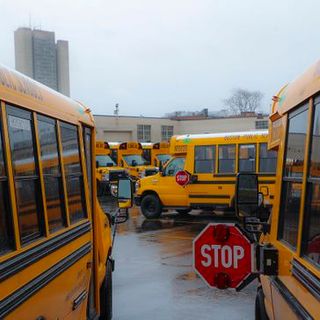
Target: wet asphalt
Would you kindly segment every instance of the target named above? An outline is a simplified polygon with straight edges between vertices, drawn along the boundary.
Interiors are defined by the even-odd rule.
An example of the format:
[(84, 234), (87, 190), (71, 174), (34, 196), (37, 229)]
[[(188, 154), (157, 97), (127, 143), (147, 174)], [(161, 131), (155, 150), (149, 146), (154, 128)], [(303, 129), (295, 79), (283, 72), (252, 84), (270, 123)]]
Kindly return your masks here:
[[(186, 216), (180, 216), (173, 211), (164, 213), (160, 219), (150, 220), (145, 219), (138, 208), (131, 208), (129, 221), (118, 226), (113, 252), (116, 263), (113, 275), (113, 319), (125, 320), (146, 319), (156, 320), (169, 319), (177, 320), (206, 319), (254, 319), (254, 302), (257, 283), (253, 283), (240, 292), (236, 292), (232, 289), (222, 290), (209, 288), (195, 273), (192, 266), (192, 241), (209, 222), (234, 222), (233, 214), (224, 215), (220, 212), (216, 214), (206, 212), (194, 211)], [(116, 204), (112, 197), (104, 197), (100, 199), (104, 209), (115, 213)]]

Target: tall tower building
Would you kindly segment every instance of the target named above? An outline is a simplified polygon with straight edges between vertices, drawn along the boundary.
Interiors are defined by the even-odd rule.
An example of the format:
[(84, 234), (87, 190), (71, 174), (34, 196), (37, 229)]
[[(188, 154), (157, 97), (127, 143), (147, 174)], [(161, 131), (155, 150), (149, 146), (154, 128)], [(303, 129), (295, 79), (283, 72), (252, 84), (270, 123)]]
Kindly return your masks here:
[(68, 96), (70, 95), (69, 72), (69, 65), (68, 42), (66, 41), (59, 40), (55, 43), (55, 36), (54, 32), (39, 30), (32, 30), (29, 28), (19, 28), (14, 32), (15, 44), (15, 65), (17, 70), (57, 91)]

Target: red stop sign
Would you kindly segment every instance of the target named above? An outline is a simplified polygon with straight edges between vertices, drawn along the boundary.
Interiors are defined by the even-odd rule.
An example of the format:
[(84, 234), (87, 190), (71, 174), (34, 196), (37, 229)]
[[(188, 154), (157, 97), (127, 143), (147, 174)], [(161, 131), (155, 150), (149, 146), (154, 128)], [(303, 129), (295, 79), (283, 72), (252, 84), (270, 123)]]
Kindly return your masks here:
[(221, 289), (229, 288), (237, 288), (243, 281), (247, 277), (253, 272), (252, 259), (254, 249), (253, 245), (235, 224), (217, 224), (211, 223), (193, 240), (194, 269), (207, 284), (211, 287), (217, 287)]
[(185, 171), (181, 170), (182, 171), (178, 171), (175, 176), (176, 182), (181, 186), (185, 186), (189, 183), (190, 179), (190, 178), (189, 174)]

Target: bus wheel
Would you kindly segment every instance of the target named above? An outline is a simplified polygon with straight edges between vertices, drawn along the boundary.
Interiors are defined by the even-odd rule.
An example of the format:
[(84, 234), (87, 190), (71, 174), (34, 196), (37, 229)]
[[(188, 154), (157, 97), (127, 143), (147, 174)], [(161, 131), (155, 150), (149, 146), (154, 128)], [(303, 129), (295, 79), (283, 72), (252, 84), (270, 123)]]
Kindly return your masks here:
[(180, 215), (188, 215), (191, 211), (191, 209), (176, 209), (176, 212)]
[(255, 319), (258, 320), (269, 320), (269, 319), (266, 312), (264, 300), (264, 294), (261, 286), (257, 289), (257, 293), (255, 303)]
[(159, 218), (161, 215), (162, 211), (162, 207), (159, 199), (156, 195), (152, 194), (150, 194), (145, 196), (144, 196), (141, 202), (141, 209), (144, 216), (149, 219)]
[(112, 318), (112, 268), (111, 263), (108, 259), (106, 271), (106, 275), (102, 285), (100, 289), (100, 320), (111, 320)]

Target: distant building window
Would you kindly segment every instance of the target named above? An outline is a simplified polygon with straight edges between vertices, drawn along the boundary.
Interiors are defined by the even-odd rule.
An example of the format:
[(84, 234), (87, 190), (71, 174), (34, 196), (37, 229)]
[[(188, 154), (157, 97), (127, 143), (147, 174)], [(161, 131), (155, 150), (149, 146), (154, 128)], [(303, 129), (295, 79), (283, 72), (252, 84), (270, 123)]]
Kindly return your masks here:
[(137, 137), (139, 142), (151, 142), (151, 125), (138, 125), (137, 128)]
[(255, 128), (258, 129), (268, 129), (268, 120), (259, 120), (255, 122)]
[(161, 127), (161, 137), (162, 141), (169, 141), (173, 135), (174, 127), (172, 126), (168, 126), (164, 125), (162, 126)]

